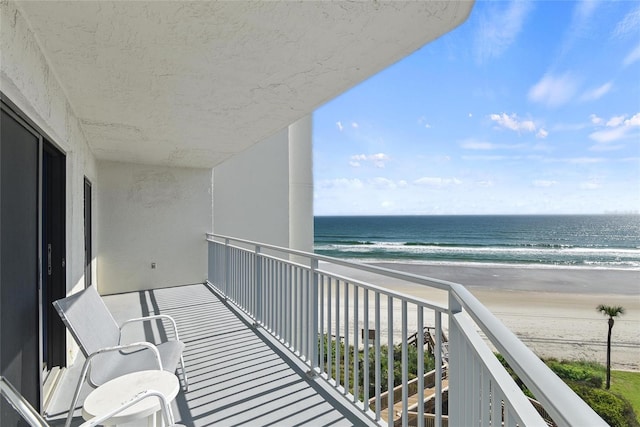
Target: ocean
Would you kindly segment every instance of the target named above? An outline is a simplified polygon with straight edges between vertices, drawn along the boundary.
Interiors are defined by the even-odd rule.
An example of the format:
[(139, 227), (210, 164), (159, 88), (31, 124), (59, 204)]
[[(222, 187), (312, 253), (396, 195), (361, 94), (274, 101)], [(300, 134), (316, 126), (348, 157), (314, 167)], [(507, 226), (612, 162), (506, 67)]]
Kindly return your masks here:
[(315, 234), (315, 253), (339, 258), (370, 262), (396, 262), (454, 264), (488, 264), (530, 266), (556, 266), (592, 268), (640, 270), (640, 215), (467, 215), (463, 216), (322, 216), (314, 218)]

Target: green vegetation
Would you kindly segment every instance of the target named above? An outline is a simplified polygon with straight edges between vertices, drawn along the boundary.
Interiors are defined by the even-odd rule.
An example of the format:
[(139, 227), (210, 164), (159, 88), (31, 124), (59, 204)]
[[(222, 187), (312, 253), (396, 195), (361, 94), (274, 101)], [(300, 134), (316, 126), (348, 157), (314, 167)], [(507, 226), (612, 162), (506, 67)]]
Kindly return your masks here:
[[(338, 348), (336, 349), (336, 340), (331, 338), (331, 369), (330, 376), (335, 379), (339, 380), (340, 384), (345, 385), (345, 376), (344, 355), (345, 347), (343, 341), (338, 341)], [(383, 394), (388, 388), (388, 346), (382, 345), (380, 352), (380, 363), (381, 369), (380, 390)], [(400, 345), (396, 345), (393, 352), (394, 378), (394, 387), (402, 383), (402, 353)], [(418, 359), (417, 356), (417, 348), (413, 346), (408, 346), (408, 379), (410, 380), (416, 377)], [(375, 393), (375, 356), (373, 350), (370, 348), (369, 357), (369, 378), (368, 382), (369, 390), (369, 396), (372, 397)], [(364, 377), (364, 350), (357, 351), (359, 376), (359, 398), (363, 400), (364, 396), (362, 385), (365, 384)], [(350, 345), (348, 349), (349, 354), (348, 358), (349, 364), (349, 392), (353, 394), (354, 388), (354, 347)], [(435, 362), (433, 357), (426, 350), (424, 353), (424, 373), (434, 369)], [(322, 369), (328, 371), (328, 357), (327, 350), (329, 341), (326, 335), (323, 340), (324, 350), (324, 359), (321, 363)], [(335, 362), (336, 350), (339, 351), (340, 372), (336, 373), (336, 366)]]
[(611, 374), (612, 379), (611, 386), (611, 392), (624, 397), (630, 402), (634, 410), (637, 419), (640, 420), (640, 372), (614, 371)]
[[(598, 363), (581, 361), (559, 361), (555, 359), (545, 359), (544, 363), (612, 427), (640, 427), (638, 414), (640, 407), (640, 373), (613, 371), (612, 375), (611, 390), (603, 389), (603, 382), (606, 376), (607, 369)], [(535, 399), (531, 393), (508, 365), (502, 356), (497, 353), (497, 357), (524, 393)]]
[(640, 425), (628, 400), (607, 390), (568, 382), (567, 383), (574, 391), (579, 396), (612, 427), (635, 427)]
[[(612, 427), (640, 427), (640, 372), (611, 371), (611, 389), (602, 388), (607, 374), (606, 367), (594, 362), (545, 359), (544, 363)], [(354, 393), (354, 357), (358, 357), (359, 387), (359, 398), (364, 399), (363, 384), (369, 384), (369, 397), (375, 394), (375, 360), (373, 350), (369, 354), (369, 381), (364, 381), (364, 350), (354, 351), (354, 346), (348, 346), (349, 376), (349, 392)], [(329, 339), (325, 336), (322, 343), (324, 347), (324, 359), (320, 363), (324, 370), (328, 370), (328, 361), (331, 357), (331, 377), (338, 380), (343, 386), (345, 382), (345, 374), (344, 357), (345, 347), (343, 342), (331, 339), (331, 355), (327, 354)], [(382, 346), (380, 356), (381, 374), (380, 383), (382, 392), (387, 391), (388, 346)], [(401, 346), (394, 346), (394, 387), (402, 383)], [(416, 347), (408, 346), (409, 380), (415, 378), (418, 360)], [(506, 362), (502, 355), (496, 353), (497, 357), (526, 395), (536, 399)], [(425, 351), (424, 358), (424, 373), (433, 370), (435, 365), (433, 357)], [(335, 363), (336, 351), (339, 351), (340, 369), (337, 373)]]
[(559, 377), (565, 381), (594, 388), (602, 388), (603, 381), (605, 376), (605, 371), (602, 365), (592, 362), (581, 361), (573, 362), (559, 361), (555, 359), (546, 359), (545, 364)]

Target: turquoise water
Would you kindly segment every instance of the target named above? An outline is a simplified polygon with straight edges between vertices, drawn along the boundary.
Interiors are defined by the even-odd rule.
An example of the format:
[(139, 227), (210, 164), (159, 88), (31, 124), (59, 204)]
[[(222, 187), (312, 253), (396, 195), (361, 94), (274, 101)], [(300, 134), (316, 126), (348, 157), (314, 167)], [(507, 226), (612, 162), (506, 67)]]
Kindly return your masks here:
[(322, 255), (366, 261), (386, 261), (453, 263), (477, 263), (589, 267), (604, 268), (640, 269), (640, 215), (543, 215), (493, 216), (369, 216), (315, 217), (315, 252)]

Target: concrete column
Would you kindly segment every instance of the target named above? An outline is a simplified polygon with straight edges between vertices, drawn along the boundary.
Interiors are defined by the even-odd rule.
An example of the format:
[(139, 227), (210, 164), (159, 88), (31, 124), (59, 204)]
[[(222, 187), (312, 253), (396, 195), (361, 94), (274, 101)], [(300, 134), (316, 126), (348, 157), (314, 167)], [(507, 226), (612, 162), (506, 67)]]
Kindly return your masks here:
[(213, 184), (214, 194), (213, 211), (214, 233), (251, 240), (274, 245), (308, 251), (313, 250), (313, 197), (311, 117), (307, 116), (286, 128), (214, 168)]
[(311, 252), (313, 249), (313, 236), (314, 232), (313, 217), (313, 179), (312, 146), (312, 117), (308, 115), (289, 126), (289, 216), (290, 220), (289, 227), (289, 244), (290, 248)]

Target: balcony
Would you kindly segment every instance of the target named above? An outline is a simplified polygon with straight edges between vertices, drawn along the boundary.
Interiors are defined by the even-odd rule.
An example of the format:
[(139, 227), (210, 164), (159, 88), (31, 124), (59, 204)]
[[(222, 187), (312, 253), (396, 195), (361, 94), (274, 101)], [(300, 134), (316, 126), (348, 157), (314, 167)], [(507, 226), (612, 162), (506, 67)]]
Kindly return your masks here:
[[(325, 425), (514, 426), (549, 425), (550, 419), (558, 426), (607, 425), (461, 285), (229, 237), (208, 234), (209, 272), (208, 283), (106, 296), (105, 300), (118, 319), (160, 313), (175, 317), (187, 346), (185, 357), (191, 386), (188, 393), (180, 392), (173, 405), (176, 420), (188, 426), (221, 425)], [(424, 285), (446, 296), (444, 304), (411, 297), (349, 277), (349, 269)], [(434, 371), (426, 372), (423, 363), (410, 363), (411, 335), (419, 342), (425, 327), (431, 328)], [(47, 414), (51, 419), (62, 418), (74, 383), (73, 369), (69, 369)], [(501, 353), (541, 403), (536, 408), (520, 390), (493, 354), (493, 348)], [(166, 331), (160, 323), (153, 328), (135, 331), (132, 339), (160, 337)], [(399, 384), (393, 382), (394, 358), (403, 370)], [(416, 344), (417, 360), (424, 360), (425, 347)], [(486, 342), (477, 332), (486, 334)]]
[[(187, 426), (281, 425), (373, 425), (342, 398), (323, 383), (307, 377), (305, 366), (261, 328), (254, 328), (251, 319), (234, 308), (231, 304), (204, 283), (185, 286), (107, 296), (103, 298), (117, 320), (155, 313), (169, 314), (176, 319), (180, 332), (180, 338), (188, 345), (184, 355), (190, 381), (189, 393), (180, 392), (172, 405), (177, 421)], [(68, 370), (47, 412), (54, 425), (62, 425), (76, 382), (75, 370), (83, 363), (77, 362)], [(132, 339), (157, 337), (165, 331), (161, 324), (149, 329), (133, 331)], [(74, 421), (80, 421), (80, 410)], [(86, 385), (84, 395), (91, 390)]]

